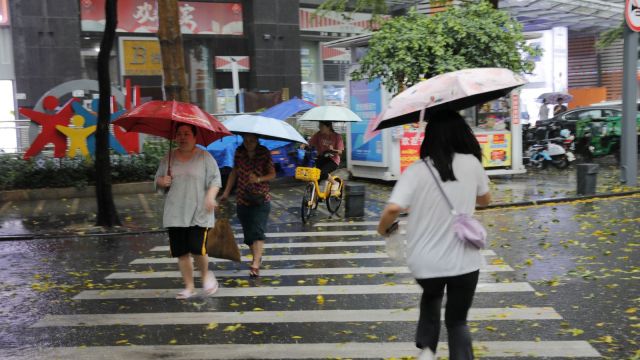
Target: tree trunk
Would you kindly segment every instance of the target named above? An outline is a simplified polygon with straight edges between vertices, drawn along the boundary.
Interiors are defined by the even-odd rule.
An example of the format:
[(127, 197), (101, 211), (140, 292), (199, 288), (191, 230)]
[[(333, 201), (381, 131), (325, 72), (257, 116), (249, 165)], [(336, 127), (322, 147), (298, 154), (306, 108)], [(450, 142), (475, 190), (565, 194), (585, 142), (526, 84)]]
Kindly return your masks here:
[(186, 75), (184, 61), (184, 52), (180, 26), (179, 9), (177, 0), (158, 0), (158, 6), (159, 28), (157, 33), (160, 43), (162, 58), (164, 78), (164, 85), (166, 100), (175, 100), (185, 102), (190, 102), (186, 79)]
[(96, 225), (110, 227), (121, 224), (117, 212), (113, 198), (111, 183), (111, 168), (109, 154), (109, 136), (111, 112), (111, 84), (109, 70), (109, 59), (115, 36), (115, 31), (117, 23), (117, 0), (106, 0), (105, 5), (105, 13), (106, 23), (98, 57), (99, 105), (98, 119), (96, 133), (95, 165), (96, 181), (97, 219)]

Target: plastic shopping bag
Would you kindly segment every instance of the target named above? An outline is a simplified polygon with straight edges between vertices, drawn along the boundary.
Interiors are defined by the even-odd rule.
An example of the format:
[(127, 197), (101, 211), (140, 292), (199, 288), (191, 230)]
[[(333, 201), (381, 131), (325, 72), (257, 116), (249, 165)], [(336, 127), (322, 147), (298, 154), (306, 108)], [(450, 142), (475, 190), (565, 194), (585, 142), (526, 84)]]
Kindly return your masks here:
[(406, 254), (406, 235), (402, 228), (401, 230), (398, 220), (387, 230), (387, 236), (385, 236), (385, 246), (387, 255), (392, 259), (398, 261), (404, 261)]

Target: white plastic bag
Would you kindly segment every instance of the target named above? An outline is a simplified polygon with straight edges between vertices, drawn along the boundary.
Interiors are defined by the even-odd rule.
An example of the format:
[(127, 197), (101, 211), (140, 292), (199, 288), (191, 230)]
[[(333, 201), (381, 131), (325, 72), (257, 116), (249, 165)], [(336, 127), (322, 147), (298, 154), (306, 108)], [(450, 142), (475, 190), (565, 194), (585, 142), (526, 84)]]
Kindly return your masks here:
[(388, 236), (385, 236), (385, 246), (387, 255), (392, 259), (398, 261), (404, 261), (406, 256), (406, 235), (402, 226), (398, 226), (396, 230), (390, 232)]

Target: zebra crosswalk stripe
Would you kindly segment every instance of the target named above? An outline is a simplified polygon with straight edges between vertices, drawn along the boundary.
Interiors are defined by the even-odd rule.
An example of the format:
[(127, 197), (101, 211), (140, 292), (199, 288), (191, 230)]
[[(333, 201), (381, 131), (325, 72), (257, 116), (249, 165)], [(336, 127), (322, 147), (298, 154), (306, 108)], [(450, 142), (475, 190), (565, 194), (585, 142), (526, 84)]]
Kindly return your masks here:
[[(175, 360), (202, 359), (225, 359), (230, 360), (255, 358), (266, 359), (298, 359), (343, 358), (361, 359), (366, 358), (393, 358), (414, 357), (419, 354), (414, 342), (382, 342), (360, 343), (349, 342), (347, 343), (309, 343), (287, 344), (235, 344), (201, 345), (192, 344), (180, 346), (160, 345), (69, 347), (44, 348), (33, 351), (26, 351), (19, 357), (10, 358), (11, 360), (26, 359), (32, 360), (58, 358), (93, 360), (104, 359), (148, 359), (169, 358)], [(586, 341), (488, 341), (486, 342), (474, 342), (474, 348), (479, 349), (484, 357), (496, 357), (512, 359), (519, 357), (600, 358), (600, 354)], [(446, 344), (438, 343), (438, 353), (447, 354)]]
[[(83, 326), (136, 325), (195, 325), (208, 324), (212, 322), (221, 323), (284, 323), (317, 322), (416, 322), (419, 314), (417, 309), (383, 309), (381, 310), (321, 310), (299, 311), (261, 311), (239, 312), (198, 312), (99, 314), (49, 315), (32, 326), (39, 327)], [(469, 315), (469, 321), (516, 320), (558, 320), (562, 317), (550, 307), (533, 307), (531, 308), (471, 308)]]
[[(422, 292), (421, 288), (416, 285), (384, 284), (382, 285), (353, 285), (343, 286), (337, 285), (315, 286), (297, 286), (238, 288), (221, 288), (213, 297), (241, 297), (264, 296), (322, 295), (395, 294), (418, 294)], [(75, 300), (94, 300), (148, 298), (173, 298), (181, 289), (128, 289), (124, 290), (84, 290), (74, 297)], [(476, 293), (490, 292), (534, 292), (533, 288), (526, 282), (513, 282), (509, 283), (478, 283)]]
[[(383, 252), (369, 253), (362, 253), (352, 252), (354, 253), (320, 254), (307, 254), (285, 255), (269, 255), (263, 256), (262, 261), (265, 262), (288, 261), (299, 261), (322, 260), (344, 260), (367, 259), (386, 259), (388, 258), (387, 254)], [(162, 257), (160, 258), (145, 258), (135, 259), (129, 263), (133, 265), (138, 264), (162, 264), (177, 263), (177, 258)], [(490, 256), (495, 255), (494, 251), (488, 250), (482, 250), (481, 254), (485, 256)], [(216, 259), (210, 258), (210, 262), (227, 262), (230, 260), (220, 259)], [(251, 258), (244, 256), (241, 261), (246, 262), (250, 262)]]
[[(343, 275), (374, 274), (410, 274), (408, 267), (349, 267), (345, 268), (306, 268), (284, 269), (260, 269), (261, 276), (284, 276)], [(178, 271), (142, 271), (140, 272), (118, 272), (110, 274), (105, 278), (110, 280), (121, 279), (148, 279), (171, 278), (180, 278), (182, 274)], [(215, 276), (223, 278), (230, 277), (248, 277), (248, 271), (244, 270), (215, 270)], [(481, 273), (505, 272), (514, 271), (509, 265), (485, 265), (480, 269)], [(201, 277), (200, 271), (194, 271), (194, 277)]]

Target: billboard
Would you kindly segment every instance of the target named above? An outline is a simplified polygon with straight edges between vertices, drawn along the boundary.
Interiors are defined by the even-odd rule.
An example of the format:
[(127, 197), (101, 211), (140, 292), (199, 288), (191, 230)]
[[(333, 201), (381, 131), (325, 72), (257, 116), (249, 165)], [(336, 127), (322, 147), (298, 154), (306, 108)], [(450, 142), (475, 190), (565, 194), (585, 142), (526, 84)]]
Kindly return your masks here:
[(364, 121), (351, 123), (351, 160), (355, 162), (362, 162), (366, 164), (371, 164), (382, 165), (384, 161), (383, 152), (383, 140), (380, 132), (366, 142), (365, 136), (369, 123), (375, 120), (382, 110), (382, 99), (383, 93), (380, 80), (376, 79), (371, 81), (352, 81), (349, 83), (350, 89), (350, 108)]

